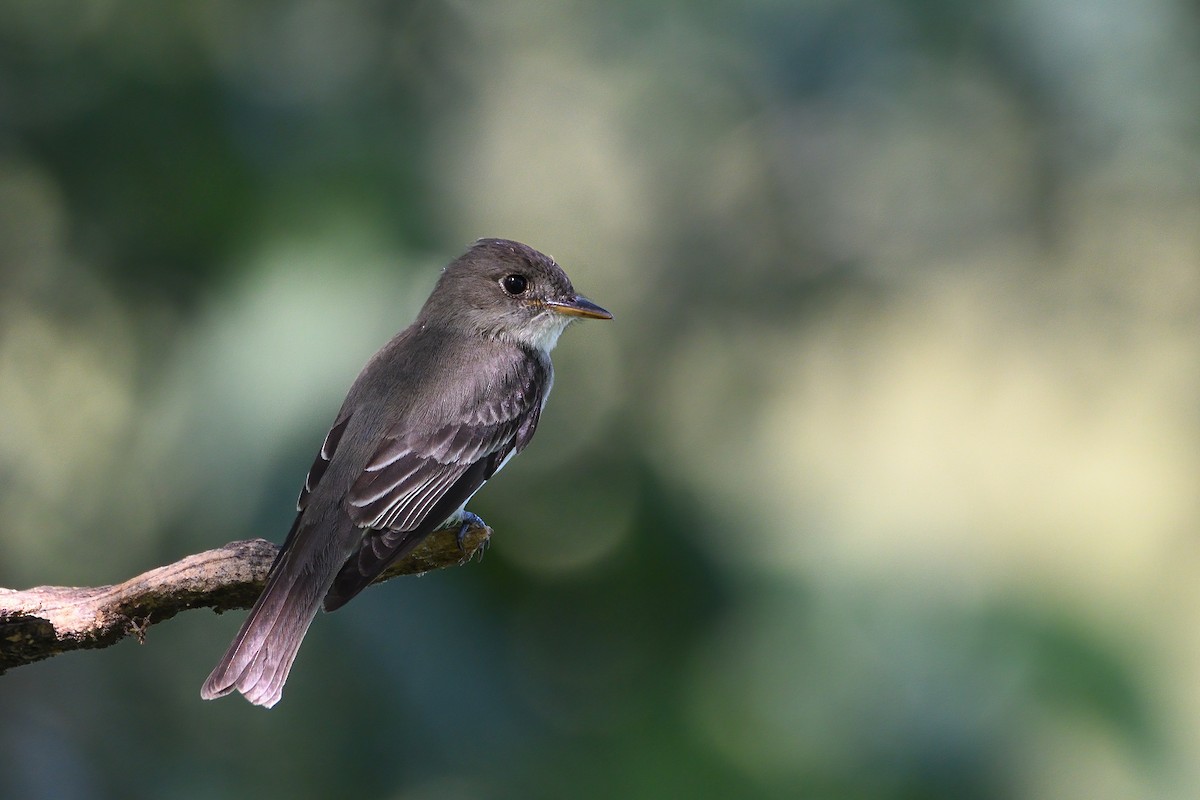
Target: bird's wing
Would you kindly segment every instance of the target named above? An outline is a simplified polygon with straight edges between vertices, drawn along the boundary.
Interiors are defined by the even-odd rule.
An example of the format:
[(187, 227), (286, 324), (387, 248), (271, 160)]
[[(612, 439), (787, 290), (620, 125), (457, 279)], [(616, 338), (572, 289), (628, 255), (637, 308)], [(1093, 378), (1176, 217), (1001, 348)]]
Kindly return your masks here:
[(529, 360), (470, 407), (432, 431), (417, 429), (404, 419), (394, 424), (380, 443), (346, 496), (345, 507), (355, 524), (368, 529), (356, 553), (350, 556), (325, 600), (328, 611), (338, 607), (376, 578), (389, 564), (411, 551), (423, 538), (456, 512), (511, 456), (523, 449), (532, 437), (538, 422), (549, 373), (538, 361)]
[(285, 553), (289, 551), (294, 544), (301, 526), (301, 522), (311, 494), (326, 471), (350, 420), (351, 414), (342, 412), (327, 434), (310, 469), (307, 474), (297, 501), (297, 514), (291, 527), (273, 562), (268, 578), (276, 570)]
[(420, 526), (433, 507), (472, 466), (481, 461), (488, 465), (477, 477), (479, 484), (491, 476), (506, 456), (528, 439), (536, 422), (536, 408), (511, 395), (502, 402), (489, 403), (472, 418), (445, 425), (431, 433), (393, 429), (377, 449), (352, 487), (347, 499), (351, 518), (361, 527), (398, 532), (409, 532)]
[(351, 414), (345, 413), (337, 419), (325, 438), (319, 451), (306, 477), (297, 502), (297, 511), (302, 512), (307, 506), (309, 496), (315, 488), (328, 467), (350, 420)]

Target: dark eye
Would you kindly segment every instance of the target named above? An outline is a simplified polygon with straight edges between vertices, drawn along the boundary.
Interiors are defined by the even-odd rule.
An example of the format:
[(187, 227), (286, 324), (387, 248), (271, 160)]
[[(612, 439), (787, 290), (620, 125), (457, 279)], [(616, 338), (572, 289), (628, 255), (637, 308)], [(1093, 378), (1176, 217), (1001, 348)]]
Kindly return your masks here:
[(509, 294), (514, 296), (522, 294), (526, 291), (528, 284), (527, 279), (523, 276), (519, 274), (511, 274), (504, 277), (501, 281), (502, 288)]

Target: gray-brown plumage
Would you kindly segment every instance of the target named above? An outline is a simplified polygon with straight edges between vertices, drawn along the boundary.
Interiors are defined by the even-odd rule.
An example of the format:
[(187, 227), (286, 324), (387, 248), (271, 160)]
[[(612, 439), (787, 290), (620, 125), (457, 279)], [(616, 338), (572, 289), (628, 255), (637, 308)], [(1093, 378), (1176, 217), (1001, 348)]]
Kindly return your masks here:
[(567, 276), (551, 258), (514, 241), (484, 238), (446, 268), (415, 322), (377, 352), (354, 382), (306, 478), (298, 503), (298, 514), (260, 596), (229, 649), (202, 686), (201, 696), (209, 700), (238, 690), (252, 703), (269, 707), (277, 703), (301, 642), (318, 609), (336, 610), (364, 589), (390, 564), (408, 554), (433, 530), (459, 522), (470, 497), (531, 440), (554, 379), (549, 353), (568, 324), (578, 318), (612, 319), (608, 312), (576, 294)]

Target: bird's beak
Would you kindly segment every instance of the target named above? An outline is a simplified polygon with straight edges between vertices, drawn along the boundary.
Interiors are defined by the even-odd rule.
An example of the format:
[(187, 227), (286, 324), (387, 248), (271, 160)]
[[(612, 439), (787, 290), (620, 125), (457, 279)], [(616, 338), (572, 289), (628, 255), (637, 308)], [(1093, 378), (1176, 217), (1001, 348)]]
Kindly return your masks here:
[(574, 299), (566, 302), (554, 301), (544, 301), (544, 305), (550, 310), (563, 315), (585, 318), (610, 320), (614, 317), (610, 312), (580, 295), (576, 295)]

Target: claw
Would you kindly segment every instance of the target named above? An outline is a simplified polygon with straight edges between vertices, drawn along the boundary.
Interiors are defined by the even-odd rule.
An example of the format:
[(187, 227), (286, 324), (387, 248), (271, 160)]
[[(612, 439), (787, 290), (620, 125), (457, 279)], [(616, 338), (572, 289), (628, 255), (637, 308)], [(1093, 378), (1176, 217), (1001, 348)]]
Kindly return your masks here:
[(461, 523), (456, 534), (456, 543), (461, 553), (465, 556), (468, 554), (464, 545), (467, 532), (473, 528), (487, 528), (486, 523), (478, 515), (464, 510)]

